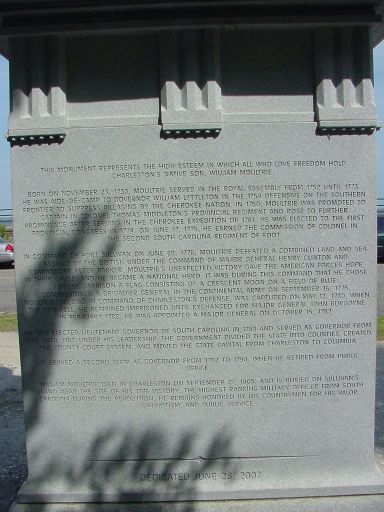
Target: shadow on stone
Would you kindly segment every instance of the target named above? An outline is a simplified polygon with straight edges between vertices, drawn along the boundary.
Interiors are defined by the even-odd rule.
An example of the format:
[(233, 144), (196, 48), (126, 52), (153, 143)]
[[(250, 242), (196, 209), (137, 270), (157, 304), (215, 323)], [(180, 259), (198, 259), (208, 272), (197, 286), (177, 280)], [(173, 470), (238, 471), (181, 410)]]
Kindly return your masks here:
[[(162, 494), (171, 495), (174, 501), (181, 501), (176, 507), (178, 512), (193, 512), (194, 504), (188, 501), (196, 499), (196, 490), (199, 478), (196, 474), (203, 476), (210, 472), (231, 471), (231, 462), (219, 456), (230, 447), (230, 439), (220, 433), (207, 445), (206, 458), (194, 457), (194, 447), (195, 435), (188, 433), (183, 435), (173, 447), (169, 459), (158, 459), (154, 456), (167, 442), (165, 434), (154, 428), (148, 428), (144, 433), (128, 432), (124, 433), (111, 429), (101, 433), (93, 439), (89, 451), (80, 463), (59, 468), (59, 462), (53, 458), (33, 480), (34, 485), (46, 484), (65, 474), (64, 485), (73, 492), (79, 503), (90, 502), (82, 506), (82, 511), (92, 511), (95, 503), (133, 503), (132, 507), (140, 510), (144, 503), (157, 501)], [(168, 502), (157, 502), (155, 511), (166, 512), (171, 508)], [(47, 497), (35, 495), (31, 501), (41, 503), (39, 511), (50, 505), (42, 503)], [(131, 489), (128, 482), (141, 482), (141, 488)], [(38, 452), (30, 454), (32, 458), (39, 458)], [(187, 470), (184, 464), (186, 460), (188, 463)], [(28, 496), (22, 500), (28, 502)]]
[[(33, 428), (38, 421), (41, 402), (39, 398), (38, 390), (33, 388), (34, 384), (44, 382), (48, 379), (52, 367), (48, 364), (41, 364), (37, 348), (43, 337), (55, 333), (59, 323), (61, 314), (69, 303), (74, 301), (77, 306), (76, 316), (79, 320), (87, 318), (93, 301), (97, 293), (103, 286), (107, 279), (107, 274), (104, 269), (111, 257), (100, 256), (93, 269), (79, 266), (77, 260), (79, 252), (86, 250), (90, 237), (87, 232), (92, 233), (106, 225), (109, 211), (102, 209), (86, 208), (80, 216), (78, 222), (79, 233), (68, 239), (64, 238), (57, 240), (52, 236), (47, 237), (45, 250), (36, 256), (37, 262), (25, 277), (17, 297), (20, 339), (24, 340), (20, 344), (21, 353), (24, 406), (29, 428)], [(119, 227), (116, 225), (112, 227), (111, 239), (106, 242), (103, 252), (110, 255), (116, 246), (116, 237)], [(51, 232), (55, 232), (58, 222), (54, 217), (50, 224)], [(50, 355), (54, 357), (54, 346), (49, 347)]]
[[(83, 417), (84, 424), (90, 423), (88, 440), (81, 447), (82, 454), (74, 460), (60, 456), (69, 448), (75, 452), (79, 443), (75, 427), (71, 435), (72, 448), (63, 445), (64, 441), (58, 437), (54, 442), (55, 451), (49, 449), (53, 442), (38, 431), (44, 428), (41, 411), (48, 403), (41, 400), (41, 383), (48, 383), (52, 377), (52, 366), (46, 360), (54, 360), (57, 355), (54, 343), (63, 315), (70, 305), (77, 323), (87, 319), (98, 293), (105, 285), (108, 279), (108, 267), (117, 244), (119, 225), (109, 221), (108, 210), (89, 208), (81, 214), (77, 223), (79, 234), (66, 238), (56, 239), (54, 235), (47, 238), (44, 250), (33, 255), (36, 263), (28, 267), (23, 279), (19, 283), (18, 304), (24, 404), (28, 434), (39, 432), (41, 440), (33, 443), (33, 447), (28, 454), (29, 463), (33, 469), (20, 495), (20, 502), (66, 501), (69, 497), (79, 502), (152, 502), (162, 494), (171, 495), (174, 500), (192, 500), (195, 496), (200, 474), (228, 469), (231, 463), (222, 455), (230, 453), (231, 439), (219, 429), (212, 439), (207, 441), (201, 453), (196, 453), (195, 445), (199, 431), (183, 432), (178, 438), (170, 441), (169, 436), (156, 425), (148, 425), (142, 433), (134, 429), (102, 428), (98, 430), (94, 420)], [(95, 239), (93, 233), (103, 231), (104, 245), (98, 252), (92, 264), (85, 265), (81, 255), (89, 249)], [(179, 503), (177, 510), (181, 512), (191, 512), (194, 508), (192, 503)], [(157, 504), (156, 510), (165, 512), (170, 506)], [(53, 217), (50, 228), (53, 233), (57, 230), (57, 223)], [(166, 453), (168, 458), (164, 459), (158, 458), (160, 453)], [(71, 431), (70, 417), (68, 417), (68, 431)], [(135, 488), (131, 488), (132, 481), (138, 484)], [(39, 510), (43, 510), (47, 505), (41, 504)], [(92, 504), (84, 507), (94, 508)], [(28, 260), (32, 255), (25, 255)]]

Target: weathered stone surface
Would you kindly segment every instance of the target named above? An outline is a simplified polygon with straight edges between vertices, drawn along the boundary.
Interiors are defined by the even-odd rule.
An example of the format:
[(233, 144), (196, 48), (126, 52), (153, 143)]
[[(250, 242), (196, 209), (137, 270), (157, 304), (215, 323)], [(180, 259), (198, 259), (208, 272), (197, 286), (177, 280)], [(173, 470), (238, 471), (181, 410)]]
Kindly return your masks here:
[[(168, 56), (166, 44), (158, 53), (159, 34), (142, 32), (96, 37), (76, 37), (35, 42), (33, 47), (45, 48), (31, 79), (14, 69), (14, 105), (10, 135), (12, 147), (18, 306), (30, 476), (19, 494), (18, 510), (33, 503), (96, 503), (159, 502), (210, 500), (232, 500), (374, 494), (382, 492), (383, 478), (373, 454), (374, 418), (376, 283), (374, 112), (372, 100), (359, 102), (357, 121), (350, 101), (333, 127), (334, 109), (327, 118), (326, 132), (317, 132), (321, 114), (313, 108), (322, 76), (314, 61), (315, 28), (297, 30), (194, 31), (173, 38), (175, 46)], [(294, 501), (225, 504), (226, 511), (269, 506), (295, 507)], [(49, 49), (57, 50), (64, 64), (47, 75), (43, 73)], [(357, 66), (365, 81), (355, 94), (371, 91), (370, 66)], [(33, 52), (17, 53), (29, 43), (18, 40), (15, 52), (28, 70)], [(380, 497), (353, 499), (354, 506), (375, 507)], [(318, 502), (322, 510), (342, 510), (336, 498)], [(333, 88), (321, 87), (321, 103), (328, 93), (342, 101), (336, 82)], [(313, 499), (296, 503), (304, 510), (313, 510)], [(203, 41), (216, 44), (202, 59)], [(225, 505), (212, 503), (197, 505), (208, 511)], [(369, 31), (359, 31), (366, 44)], [(350, 83), (343, 81), (343, 99)]]
[(28, 482), (19, 500), (94, 500), (96, 495), (108, 500), (143, 499), (148, 493), (152, 499), (295, 496), (374, 492), (382, 482), (373, 460), (373, 405), (375, 334), (375, 237), (369, 227), (375, 220), (372, 135), (349, 137), (317, 137), (313, 125), (287, 124), (283, 126), (228, 125), (217, 139), (161, 139), (156, 127), (119, 128), (114, 130), (71, 131), (59, 147), (14, 147), (16, 211), (23, 211), (15, 226), (29, 251), (18, 251), (18, 288), (21, 317), (30, 453), (39, 453), (40, 463), (31, 467)]

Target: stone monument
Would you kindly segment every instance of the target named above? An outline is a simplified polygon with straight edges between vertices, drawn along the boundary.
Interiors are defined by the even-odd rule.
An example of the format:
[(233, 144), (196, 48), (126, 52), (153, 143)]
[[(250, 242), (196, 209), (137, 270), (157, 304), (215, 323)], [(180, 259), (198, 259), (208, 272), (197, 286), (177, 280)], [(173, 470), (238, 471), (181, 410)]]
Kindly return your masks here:
[(381, 2), (249, 2), (230, 7), (227, 2), (177, 3), (71, 2), (3, 2), (0, 35), (11, 69), (11, 108), (8, 138), (11, 145), (18, 305), (29, 474), (17, 497), (14, 512), (113, 511), (375, 511), (384, 510), (384, 477), (374, 458), (374, 419), (376, 286), (375, 130), (378, 126), (372, 82), (372, 44), (381, 39)]

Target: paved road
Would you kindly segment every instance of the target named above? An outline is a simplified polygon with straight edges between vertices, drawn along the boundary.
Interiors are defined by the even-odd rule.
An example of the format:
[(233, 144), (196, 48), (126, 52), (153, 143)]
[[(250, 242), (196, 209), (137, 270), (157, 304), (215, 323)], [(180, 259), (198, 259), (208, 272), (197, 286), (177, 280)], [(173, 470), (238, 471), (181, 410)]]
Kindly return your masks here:
[(377, 294), (377, 302), (378, 316), (384, 316), (384, 264), (381, 264), (377, 266), (377, 273), (378, 271), (377, 278), (378, 285)]
[(13, 313), (17, 312), (16, 311), (15, 282), (15, 270), (13, 269), (0, 268), (0, 312)]

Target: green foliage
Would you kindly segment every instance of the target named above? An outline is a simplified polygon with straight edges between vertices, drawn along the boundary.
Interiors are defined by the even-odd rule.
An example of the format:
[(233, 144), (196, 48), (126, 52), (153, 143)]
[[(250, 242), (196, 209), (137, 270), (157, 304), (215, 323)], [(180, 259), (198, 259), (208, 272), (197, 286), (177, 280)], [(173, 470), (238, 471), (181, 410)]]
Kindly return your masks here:
[(5, 225), (1, 224), (0, 225), (0, 237), (1, 237), (8, 241), (9, 239), (9, 234), (7, 230)]
[(7, 332), (16, 331), (18, 330), (18, 326), (17, 315), (9, 314), (0, 314), (0, 332)]

